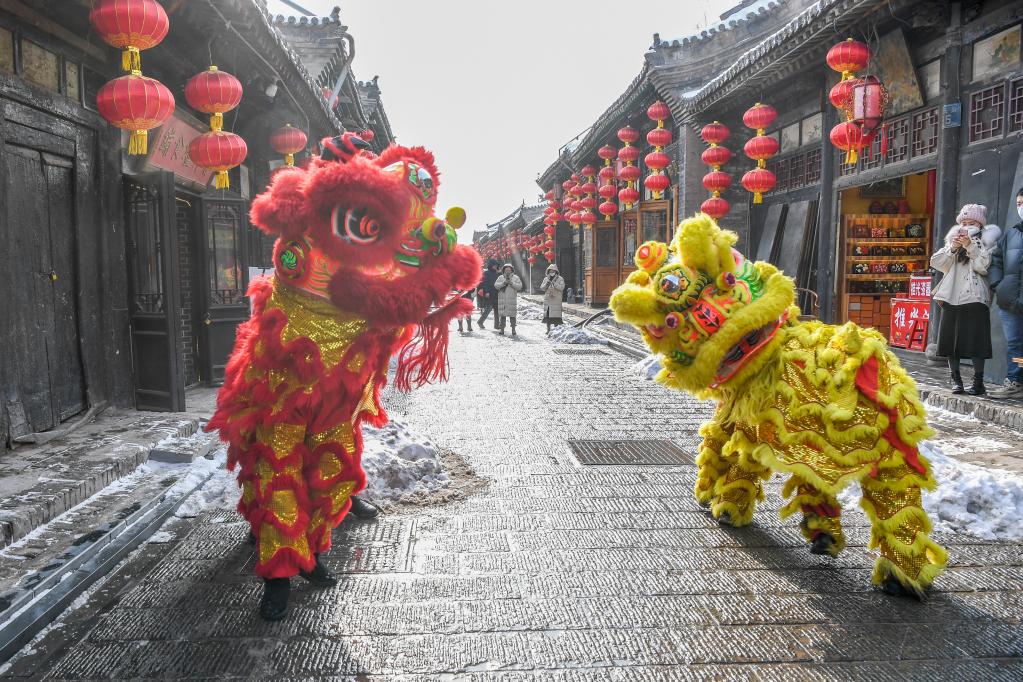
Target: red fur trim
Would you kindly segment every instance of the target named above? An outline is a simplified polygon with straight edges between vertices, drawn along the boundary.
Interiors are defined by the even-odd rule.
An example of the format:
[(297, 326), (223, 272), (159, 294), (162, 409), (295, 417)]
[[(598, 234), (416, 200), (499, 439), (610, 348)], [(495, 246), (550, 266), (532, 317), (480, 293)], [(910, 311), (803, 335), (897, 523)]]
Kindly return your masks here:
[(395, 385), (398, 390), (405, 392), (435, 380), (447, 381), (448, 372), (448, 359), (449, 325), (452, 319), (472, 313), (472, 301), (458, 297), (454, 303), (438, 310), (428, 316), (418, 327), (417, 336), (403, 348), (398, 358), (398, 367), (396, 372)]
[(423, 167), (430, 173), (434, 181), (435, 197), (436, 191), (440, 186), (440, 174), (436, 167), (434, 154), (420, 146), (410, 148), (392, 144), (383, 151), (375, 161), (379, 167), (384, 168), (398, 161), (411, 160)]
[(868, 360), (861, 364), (857, 372), (855, 382), (859, 390), (874, 403), (878, 410), (883, 412), (889, 417), (889, 426), (882, 436), (892, 446), (903, 453), (904, 460), (908, 466), (923, 476), (927, 476), (926, 467), (919, 461), (919, 453), (917, 448), (906, 443), (900, 437), (896, 428), (896, 422), (899, 418), (898, 411), (894, 408), (886, 407), (878, 401), (879, 383), (879, 374), (880, 370), (876, 356), (871, 356)]
[(256, 564), (255, 569), (256, 574), (264, 578), (288, 578), (296, 576), (301, 570), (310, 571), (315, 567), (315, 558), (311, 549), (308, 556), (303, 556), (292, 548), (281, 548), (270, 560), (264, 563), (260, 562)]
[(252, 201), (250, 212), (250, 219), (253, 224), (268, 234), (278, 234), (287, 239), (293, 238), (303, 232), (305, 225), (305, 213), (308, 206), (302, 187), (307, 173), (298, 167), (275, 173), (272, 178), (269, 187)]

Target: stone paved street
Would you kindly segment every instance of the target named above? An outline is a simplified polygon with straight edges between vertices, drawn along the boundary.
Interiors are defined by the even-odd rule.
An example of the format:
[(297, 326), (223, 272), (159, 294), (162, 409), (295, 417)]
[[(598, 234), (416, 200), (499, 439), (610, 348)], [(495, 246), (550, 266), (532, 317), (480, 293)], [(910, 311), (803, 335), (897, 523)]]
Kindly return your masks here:
[(220, 512), (172, 526), (173, 542), (146, 545), (110, 581), (6, 671), (7, 677), (120, 678), (376, 679), (569, 680), (727, 679), (1006, 680), (1022, 678), (1023, 548), (938, 534), (951, 551), (950, 568), (927, 604), (889, 598), (871, 589), (866, 521), (858, 509), (848, 510), (849, 548), (838, 561), (810, 555), (793, 521), (780, 522), (777, 480), (749, 528), (721, 529), (693, 501), (694, 466), (580, 467), (569, 450), (568, 439), (669, 438), (693, 455), (707, 406), (634, 377), (627, 369), (635, 360), (591, 346), (559, 346), (572, 354), (557, 354), (536, 322), (522, 322), (518, 339), (499, 337), (489, 330), (451, 339), (452, 381), (388, 400), (393, 417), (463, 457), (489, 484), (464, 502), (396, 511), (368, 524), (348, 522), (340, 528), (328, 563), (344, 576), (338, 588), (321, 592), (296, 583), (291, 614), (283, 623), (265, 624), (255, 614), (261, 587), (251, 572), (252, 552), (237, 514)]

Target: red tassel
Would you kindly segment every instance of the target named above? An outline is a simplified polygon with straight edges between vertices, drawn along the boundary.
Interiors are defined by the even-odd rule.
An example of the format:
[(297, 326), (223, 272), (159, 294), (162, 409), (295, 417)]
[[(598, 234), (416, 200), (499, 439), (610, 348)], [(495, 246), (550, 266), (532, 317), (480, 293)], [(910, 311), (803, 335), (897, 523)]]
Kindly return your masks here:
[(448, 359), (449, 325), (452, 319), (472, 314), (472, 302), (467, 299), (459, 298), (434, 312), (418, 325), (416, 336), (400, 351), (396, 373), (395, 386), (398, 390), (406, 392), (436, 380), (446, 381), (448, 376)]
[(888, 151), (888, 139), (887, 135), (886, 124), (882, 124), (881, 131), (881, 143), (880, 152), (882, 159), (885, 157)]

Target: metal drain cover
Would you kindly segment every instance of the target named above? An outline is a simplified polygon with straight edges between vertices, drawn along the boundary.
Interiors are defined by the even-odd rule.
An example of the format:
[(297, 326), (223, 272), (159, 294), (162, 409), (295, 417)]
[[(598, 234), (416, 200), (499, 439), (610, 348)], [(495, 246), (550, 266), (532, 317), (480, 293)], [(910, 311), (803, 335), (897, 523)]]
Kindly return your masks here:
[(589, 348), (585, 347), (579, 348), (572, 348), (554, 348), (553, 352), (557, 354), (568, 355), (608, 355), (608, 353), (603, 350), (596, 348)]
[(578, 461), (584, 465), (694, 465), (692, 457), (670, 440), (649, 440), (569, 440), (569, 445)]

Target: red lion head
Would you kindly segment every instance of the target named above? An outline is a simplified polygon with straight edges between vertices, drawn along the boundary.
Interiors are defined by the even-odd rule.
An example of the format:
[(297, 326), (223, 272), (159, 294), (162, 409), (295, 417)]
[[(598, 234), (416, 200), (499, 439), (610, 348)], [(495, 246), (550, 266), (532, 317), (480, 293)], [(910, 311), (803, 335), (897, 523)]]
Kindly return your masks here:
[[(379, 157), (367, 151), (368, 145), (352, 133), (322, 140), (323, 153), (305, 166), (279, 170), (267, 190), (252, 201), (251, 222), (265, 232), (278, 236), (274, 250), (274, 266), (279, 281), (325, 299), (341, 310), (363, 316), (375, 327), (397, 327), (419, 324), (427, 348), (447, 341), (447, 321), (466, 312), (465, 305), (450, 292), (474, 288), (480, 279), (481, 261), (474, 250), (457, 244), (456, 230), (466, 221), (463, 209), (451, 208), (442, 220), (434, 214), (440, 178), (431, 153), (423, 148), (391, 145)], [(434, 367), (439, 361), (435, 358), (428, 360)]]

